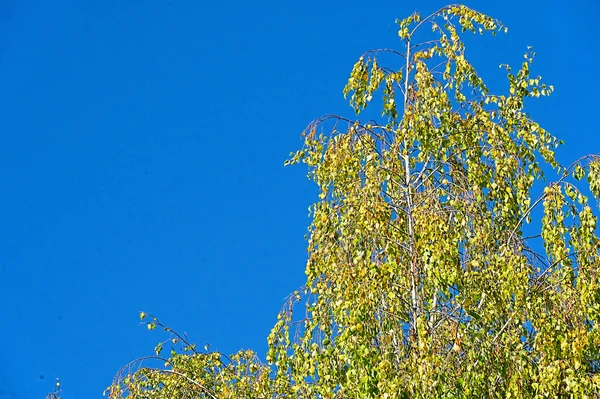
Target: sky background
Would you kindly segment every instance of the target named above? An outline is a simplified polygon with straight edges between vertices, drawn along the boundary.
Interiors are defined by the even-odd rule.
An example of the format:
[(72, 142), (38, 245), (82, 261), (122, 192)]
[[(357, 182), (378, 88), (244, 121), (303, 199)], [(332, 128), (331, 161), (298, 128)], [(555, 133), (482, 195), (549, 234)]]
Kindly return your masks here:
[[(353, 116), (341, 93), (354, 61), (367, 49), (389, 46), (400, 48), (394, 21), (417, 10), (426, 15), (447, 3), (440, 1), (271, 1), (0, 0), (0, 345), (0, 399), (42, 398), (53, 389), (56, 376), (61, 378), (64, 398), (100, 398), (116, 371), (129, 360), (152, 353), (155, 344), (167, 337), (157, 331), (149, 332), (138, 323), (141, 310), (157, 315), (163, 322), (198, 343), (226, 353), (249, 347), (264, 355), (267, 335), (286, 296), (303, 283), (306, 252), (307, 207), (317, 198), (302, 166), (283, 168), (287, 155), (301, 146), (300, 132), (312, 119), (326, 113)], [(504, 88), (505, 74), (497, 66), (504, 61), (518, 67), (528, 44), (539, 54), (531, 71), (556, 87), (554, 96), (530, 103), (529, 112), (546, 128), (566, 142), (558, 157), (564, 163), (600, 149), (597, 124), (599, 83), (598, 6), (594, 0), (554, 1), (466, 1), (468, 5), (500, 19), (510, 28), (507, 35), (468, 38), (467, 56), (490, 86)]]

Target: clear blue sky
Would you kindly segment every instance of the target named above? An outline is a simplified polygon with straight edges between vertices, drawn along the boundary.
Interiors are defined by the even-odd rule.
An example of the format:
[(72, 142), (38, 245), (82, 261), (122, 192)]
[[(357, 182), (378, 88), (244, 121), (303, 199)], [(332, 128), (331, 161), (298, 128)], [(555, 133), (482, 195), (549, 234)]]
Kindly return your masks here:
[[(447, 3), (439, 1), (243, 1), (2, 0), (0, 7), (0, 227), (0, 399), (43, 398), (60, 376), (66, 398), (99, 398), (120, 365), (149, 353), (164, 336), (138, 326), (138, 311), (146, 310), (196, 342), (227, 353), (250, 347), (264, 355), (267, 336), (286, 295), (304, 282), (307, 206), (317, 197), (302, 167), (282, 168), (287, 155), (301, 145), (299, 133), (313, 118), (326, 113), (353, 115), (340, 94), (356, 57), (369, 48), (399, 45), (394, 22), (418, 9), (425, 15)], [(566, 143), (559, 158), (566, 163), (587, 152), (600, 152), (598, 129), (598, 7), (594, 0), (554, 1), (466, 1), (468, 5), (502, 20), (509, 28), (508, 35), (470, 40), (467, 54), (486, 80), (501, 87), (505, 74), (496, 67), (503, 61), (518, 66), (528, 44), (539, 54), (532, 70), (557, 88), (553, 97), (530, 104), (533, 116)]]

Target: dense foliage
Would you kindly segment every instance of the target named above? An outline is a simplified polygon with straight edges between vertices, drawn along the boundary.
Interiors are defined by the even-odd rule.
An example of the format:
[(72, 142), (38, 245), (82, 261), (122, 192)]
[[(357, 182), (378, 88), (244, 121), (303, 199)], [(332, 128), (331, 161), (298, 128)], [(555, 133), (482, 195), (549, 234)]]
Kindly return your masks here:
[(549, 95), (553, 88), (529, 73), (534, 54), (530, 49), (518, 71), (505, 66), (509, 84), (505, 94), (492, 93), (465, 57), (462, 32), (494, 33), (505, 30), (498, 21), (464, 6), (451, 5), (421, 19), (418, 13), (398, 22), (402, 51), (383, 49), (366, 52), (353, 67), (345, 92), (357, 115), (369, 105), (382, 107), (382, 121), (361, 122), (336, 116), (320, 117), (306, 128), (304, 148), (291, 156), (290, 163), (307, 163), (310, 177), (320, 188), (320, 200), (311, 207), (306, 286), (291, 295), (269, 337), (266, 365), (248, 350), (230, 356), (200, 350), (150, 316), (141, 315), (150, 329), (162, 328), (172, 334), (171, 355), (162, 357), (162, 344), (156, 348), (156, 355), (125, 366), (106, 393), (112, 398), (487, 398), (599, 397), (600, 393), (600, 300), (598, 238), (596, 234), (596, 218), (586, 195), (600, 196), (600, 159), (587, 155), (567, 168), (556, 162), (554, 152), (560, 143), (524, 111), (525, 98)]

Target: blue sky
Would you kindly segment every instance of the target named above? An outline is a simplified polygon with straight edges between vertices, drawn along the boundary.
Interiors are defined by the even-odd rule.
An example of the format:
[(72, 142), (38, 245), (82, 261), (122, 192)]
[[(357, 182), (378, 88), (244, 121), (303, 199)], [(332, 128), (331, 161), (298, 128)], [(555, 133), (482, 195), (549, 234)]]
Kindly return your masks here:
[[(394, 22), (418, 9), (425, 15), (447, 3), (439, 1), (416, 2), (398, 1), (231, 1), (3, 0), (0, 9), (0, 290), (1, 313), (0, 398), (43, 398), (53, 387), (55, 377), (61, 377), (65, 398), (99, 398), (120, 366), (137, 357), (147, 355), (164, 336), (140, 327), (137, 313), (144, 309), (201, 345), (229, 353), (245, 347), (265, 353), (266, 337), (287, 294), (303, 283), (306, 248), (307, 207), (317, 196), (302, 167), (283, 168), (287, 155), (301, 146), (300, 131), (314, 118), (328, 112), (353, 116), (341, 93), (353, 63), (366, 49), (399, 45)], [(468, 39), (467, 54), (486, 81), (501, 88), (506, 75), (496, 67), (503, 61), (518, 67), (528, 44), (539, 54), (532, 70), (556, 88), (554, 96), (531, 103), (530, 112), (542, 125), (566, 142), (558, 158), (567, 163), (586, 153), (600, 152), (597, 123), (599, 83), (598, 78), (597, 6), (594, 0), (556, 1), (478, 1), (464, 3), (500, 19), (510, 28), (506, 36)]]

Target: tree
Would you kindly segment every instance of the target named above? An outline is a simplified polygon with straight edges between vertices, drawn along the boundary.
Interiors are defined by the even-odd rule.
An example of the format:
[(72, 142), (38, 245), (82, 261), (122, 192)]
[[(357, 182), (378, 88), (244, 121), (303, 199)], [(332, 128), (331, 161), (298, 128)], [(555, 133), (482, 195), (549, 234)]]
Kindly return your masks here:
[[(306, 286), (290, 295), (268, 339), (267, 365), (248, 350), (229, 356), (200, 350), (151, 316), (141, 315), (150, 330), (157, 326), (172, 334), (172, 345), (183, 344), (167, 357), (161, 357), (162, 343), (157, 346), (155, 355), (124, 367), (108, 390), (109, 397), (154, 398), (193, 397), (218, 398), (494, 398), (596, 397), (600, 396), (600, 274), (596, 218), (586, 195), (600, 198), (600, 158), (587, 155), (566, 168), (556, 161), (554, 152), (561, 143), (524, 112), (524, 99), (548, 95), (554, 90), (529, 73), (535, 54), (528, 48), (523, 64), (514, 72), (507, 64), (508, 93), (493, 94), (466, 59), (462, 32), (493, 33), (505, 30), (499, 21), (461, 5), (449, 5), (422, 19), (418, 13), (398, 22), (403, 51), (382, 49), (366, 52), (355, 64), (344, 92), (357, 115), (371, 104), (381, 104), (383, 121), (362, 121), (327, 115), (312, 122), (304, 133), (305, 144), (287, 163), (306, 163), (310, 178), (320, 187), (319, 201), (312, 206)], [(536, 208), (544, 209), (540, 221), (531, 219)], [(545, 183), (545, 175), (557, 176), (551, 183)], [(153, 359), (160, 363), (156, 369), (147, 363)], [(433, 35), (417, 43), (416, 37)]]

